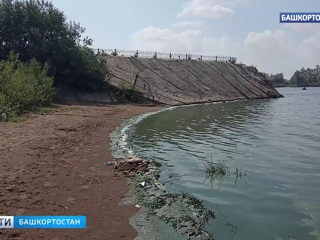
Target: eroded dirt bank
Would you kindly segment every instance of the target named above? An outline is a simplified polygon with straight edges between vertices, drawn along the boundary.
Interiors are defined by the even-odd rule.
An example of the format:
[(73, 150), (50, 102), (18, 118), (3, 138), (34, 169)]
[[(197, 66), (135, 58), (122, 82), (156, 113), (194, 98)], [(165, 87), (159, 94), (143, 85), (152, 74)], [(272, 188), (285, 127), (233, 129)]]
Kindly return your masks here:
[(273, 87), (271, 82), (267, 80), (264, 74), (258, 72), (256, 68), (238, 64), (234, 64), (227, 62), (211, 62), (191, 60), (169, 60), (147, 59), (128, 57), (116, 57), (108, 56), (107, 61), (107, 65), (110, 72), (109, 79), (109, 83), (118, 88), (131, 88), (133, 85), (148, 98), (163, 103), (173, 105), (178, 105), (216, 101), (244, 100), (249, 99), (272, 98), (283, 96)]
[(0, 123), (0, 215), (82, 215), (87, 216), (87, 230), (34, 230), (30, 229), (20, 230), (0, 230), (0, 239), (85, 239), (133, 239), (137, 234), (127, 220), (137, 211), (133, 206), (120, 206), (119, 203), (128, 191), (128, 185), (125, 178), (114, 175), (112, 168), (108, 168), (105, 163), (112, 160), (109, 142), (109, 134), (126, 119), (142, 113), (158, 109), (159, 107), (126, 105), (104, 105), (87, 106), (72, 105), (68, 106), (59, 106), (56, 112), (48, 115), (32, 118), (20, 123)]

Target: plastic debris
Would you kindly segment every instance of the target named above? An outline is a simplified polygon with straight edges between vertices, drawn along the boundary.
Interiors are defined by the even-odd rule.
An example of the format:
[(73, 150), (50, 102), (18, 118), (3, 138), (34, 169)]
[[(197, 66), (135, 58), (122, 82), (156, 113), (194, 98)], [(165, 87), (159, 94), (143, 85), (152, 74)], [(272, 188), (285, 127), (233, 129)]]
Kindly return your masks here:
[(146, 181), (142, 181), (144, 182), (140, 183), (140, 186), (145, 187), (147, 185)]

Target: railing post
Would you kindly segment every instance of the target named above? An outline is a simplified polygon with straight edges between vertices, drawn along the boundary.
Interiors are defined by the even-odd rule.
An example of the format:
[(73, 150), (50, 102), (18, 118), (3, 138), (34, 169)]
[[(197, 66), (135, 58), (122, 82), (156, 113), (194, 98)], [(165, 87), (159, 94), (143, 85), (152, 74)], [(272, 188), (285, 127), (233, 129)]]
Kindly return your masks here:
[(134, 55), (135, 58), (138, 58), (139, 56), (139, 51), (137, 49)]
[(139, 74), (136, 74), (136, 76), (134, 82), (134, 86), (135, 86), (139, 76)]
[(217, 59), (217, 55), (216, 58), (216, 63), (218, 60)]

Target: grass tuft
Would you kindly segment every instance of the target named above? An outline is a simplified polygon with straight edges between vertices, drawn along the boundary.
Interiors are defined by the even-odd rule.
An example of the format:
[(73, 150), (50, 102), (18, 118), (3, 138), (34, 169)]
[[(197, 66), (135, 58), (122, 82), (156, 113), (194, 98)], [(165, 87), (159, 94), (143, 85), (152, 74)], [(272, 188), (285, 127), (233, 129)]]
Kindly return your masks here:
[(243, 172), (242, 169), (236, 168), (235, 166), (235, 170), (231, 172), (230, 173), (230, 168), (223, 162), (221, 161), (217, 163), (214, 163), (212, 160), (212, 155), (211, 157), (211, 162), (207, 163), (208, 164), (203, 163), (205, 167), (205, 172), (206, 176), (204, 181), (209, 180), (210, 184), (212, 185), (215, 180), (219, 180), (220, 183), (224, 182), (223, 181), (223, 177), (231, 175), (231, 174), (235, 176), (235, 184), (237, 184), (238, 177), (239, 178), (241, 178), (247, 176), (247, 173)]
[(212, 155), (211, 157), (211, 162), (210, 162), (207, 164), (203, 163), (205, 167), (205, 170), (206, 176), (205, 180), (209, 179), (209, 180), (211, 184), (213, 183), (215, 179), (219, 179), (221, 181), (224, 176), (229, 175), (229, 167), (226, 166), (224, 162), (221, 161), (217, 163), (214, 163), (212, 160)]
[(227, 175), (228, 171), (228, 167), (226, 166), (224, 162), (214, 163), (212, 162), (207, 165), (205, 165), (206, 169), (206, 174), (216, 176), (223, 176)]
[(9, 122), (17, 123), (22, 122), (28, 119), (29, 118), (27, 118), (23, 116), (13, 116), (9, 118), (8, 119)]
[(41, 107), (39, 110), (39, 114), (42, 115), (51, 114), (49, 113), (53, 113), (57, 110), (55, 108), (51, 107)]

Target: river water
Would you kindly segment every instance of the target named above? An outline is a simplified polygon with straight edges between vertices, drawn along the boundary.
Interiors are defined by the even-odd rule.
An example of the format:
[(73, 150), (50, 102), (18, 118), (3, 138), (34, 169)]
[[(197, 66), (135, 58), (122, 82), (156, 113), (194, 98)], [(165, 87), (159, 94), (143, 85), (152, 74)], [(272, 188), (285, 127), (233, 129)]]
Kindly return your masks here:
[[(151, 158), (163, 163), (162, 174), (160, 180), (172, 191), (189, 193), (204, 201), (206, 206), (216, 212), (216, 218), (208, 223), (207, 230), (218, 240), (234, 239), (241, 240), (294, 240), (320, 240), (320, 88), (310, 88), (306, 91), (296, 88), (281, 88), (277, 90), (286, 97), (280, 99), (260, 100), (182, 107), (149, 116), (134, 126), (130, 142), (133, 149), (139, 156)], [(212, 179), (206, 179), (206, 167), (210, 162), (224, 164), (229, 170), (227, 175)], [(236, 175), (236, 168), (240, 171)]]

